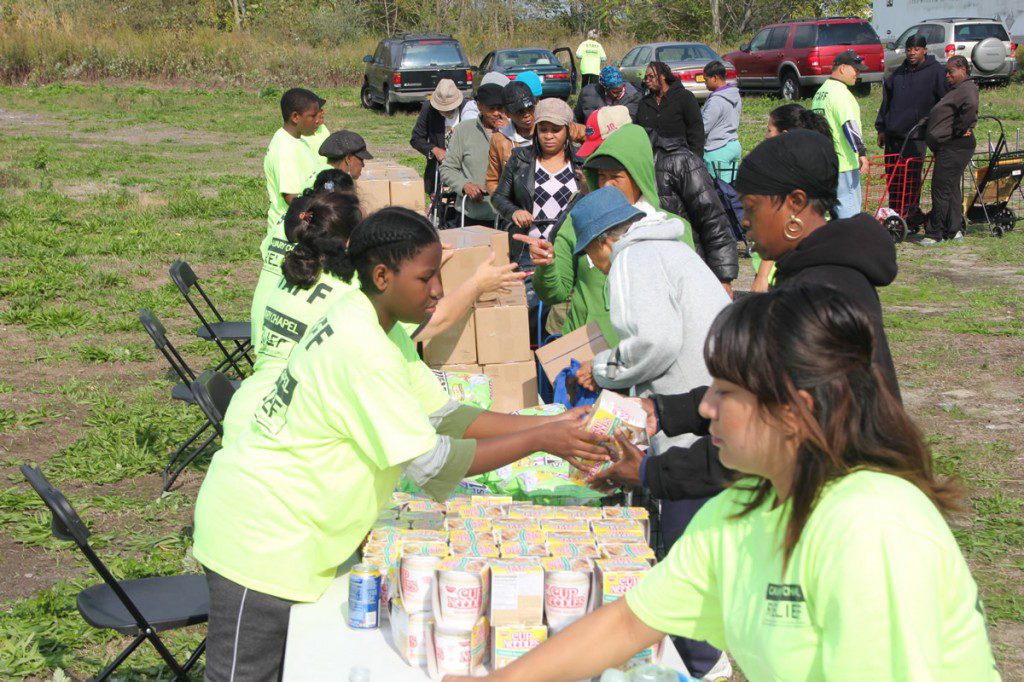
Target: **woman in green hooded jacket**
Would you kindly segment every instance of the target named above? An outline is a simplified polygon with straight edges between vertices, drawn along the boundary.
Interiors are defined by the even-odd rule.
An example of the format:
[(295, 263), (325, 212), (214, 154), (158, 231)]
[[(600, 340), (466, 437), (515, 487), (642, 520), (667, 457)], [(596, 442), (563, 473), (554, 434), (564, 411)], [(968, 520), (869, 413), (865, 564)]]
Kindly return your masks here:
[[(610, 321), (607, 277), (591, 263), (585, 254), (574, 257), (575, 233), (567, 210), (563, 223), (558, 227), (554, 242), (522, 236), (515, 238), (528, 243), (535, 268), (533, 282), (536, 293), (546, 304), (553, 305), (571, 299), (568, 314), (561, 333), (568, 333), (592, 321), (597, 322), (610, 345), (617, 345), (619, 339)], [(634, 124), (628, 124), (613, 133), (589, 157), (583, 168), (588, 186), (594, 188), (610, 185), (618, 187), (634, 206), (647, 214), (634, 225), (650, 221), (661, 221), (672, 218), (682, 219), (686, 226), (681, 241), (693, 247), (690, 224), (677, 215), (661, 210), (654, 173), (653, 149), (644, 129)]]

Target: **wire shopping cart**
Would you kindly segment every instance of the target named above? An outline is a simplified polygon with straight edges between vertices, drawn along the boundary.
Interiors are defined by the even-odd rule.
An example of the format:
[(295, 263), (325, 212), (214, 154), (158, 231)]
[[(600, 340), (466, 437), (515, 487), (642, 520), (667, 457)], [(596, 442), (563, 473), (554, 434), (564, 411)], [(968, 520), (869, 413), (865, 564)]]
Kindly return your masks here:
[(1021, 182), (1024, 175), (1024, 150), (1009, 150), (1002, 121), (994, 116), (979, 116), (978, 119), (988, 119), (996, 122), (999, 126), (1000, 134), (997, 142), (989, 155), (987, 165), (975, 164), (973, 158), (970, 169), (975, 191), (965, 203), (966, 220), (970, 222), (986, 222), (993, 235), (1000, 237), (1006, 232), (1013, 230), (1019, 218), (1009, 205), (1015, 191), (1024, 199), (1024, 192), (1021, 188)]
[[(909, 233), (917, 232), (927, 219), (927, 213), (922, 207), (923, 189), (930, 176), (933, 160), (932, 156), (918, 157), (904, 157), (905, 143), (899, 154), (883, 154), (869, 158), (867, 175), (862, 180), (864, 191), (864, 210), (871, 213), (888, 231), (895, 243), (903, 242)], [(907, 135), (908, 139), (916, 132), (916, 127)], [(931, 197), (924, 197), (930, 202)]]

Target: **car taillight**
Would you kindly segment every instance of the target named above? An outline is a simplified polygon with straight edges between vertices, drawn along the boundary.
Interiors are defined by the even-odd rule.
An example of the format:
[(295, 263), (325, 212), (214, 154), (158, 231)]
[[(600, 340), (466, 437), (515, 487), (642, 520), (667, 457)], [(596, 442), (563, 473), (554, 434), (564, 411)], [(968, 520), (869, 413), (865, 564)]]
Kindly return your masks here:
[(517, 80), (515, 79), (517, 78), (516, 74), (506, 74), (507, 78), (511, 81)]
[(1011, 43), (1011, 49), (1010, 54), (1011, 58), (1016, 58), (1016, 53), (1018, 45), (1015, 43)]
[(466, 71), (466, 78), (467, 84), (472, 85), (473, 81), (473, 77), (472, 70), (468, 69)]
[(726, 79), (736, 79), (738, 76), (737, 71), (734, 69), (727, 69), (726, 72)]
[(808, 56), (808, 63), (810, 67), (816, 68), (820, 68), (820, 54), (817, 48), (814, 48), (809, 51)]
[(692, 82), (701, 71), (682, 71), (678, 72), (673, 72), (680, 80)]
[(393, 77), (393, 85), (397, 86), (401, 86), (402, 84), (402, 78), (401, 73), (397, 72), (396, 72)]
[(955, 44), (948, 44), (945, 48), (945, 55), (947, 59), (955, 55), (956, 48)]
[(550, 74), (546, 74), (546, 79), (569, 79), (569, 73), (552, 73)]

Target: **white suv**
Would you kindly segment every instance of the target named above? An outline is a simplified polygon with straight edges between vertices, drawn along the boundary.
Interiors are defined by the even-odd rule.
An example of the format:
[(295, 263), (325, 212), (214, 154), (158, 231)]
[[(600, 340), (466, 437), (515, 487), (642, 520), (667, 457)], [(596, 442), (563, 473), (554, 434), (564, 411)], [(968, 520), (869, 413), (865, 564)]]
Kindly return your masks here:
[(1016, 55), (1017, 45), (1011, 42), (1004, 26), (999, 20), (988, 18), (943, 18), (924, 21), (909, 28), (901, 34), (897, 40), (888, 44), (885, 51), (885, 72), (887, 77), (905, 60), (905, 45), (910, 36), (920, 33), (926, 37), (928, 53), (942, 63), (955, 55), (964, 56), (972, 66), (972, 77), (979, 82), (990, 82), (1007, 83), (1017, 68)]

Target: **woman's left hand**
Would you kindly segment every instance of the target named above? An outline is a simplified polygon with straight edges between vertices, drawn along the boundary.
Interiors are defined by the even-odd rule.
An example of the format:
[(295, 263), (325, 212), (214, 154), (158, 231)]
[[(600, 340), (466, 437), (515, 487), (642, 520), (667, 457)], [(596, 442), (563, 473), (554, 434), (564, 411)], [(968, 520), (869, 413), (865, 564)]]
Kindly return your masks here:
[(579, 385), (591, 391), (596, 391), (600, 390), (593, 376), (593, 365), (591, 361), (584, 361), (580, 366), (576, 374), (576, 379)]
[(620, 459), (610, 467), (599, 472), (595, 472), (587, 477), (587, 484), (600, 492), (608, 492), (618, 487), (637, 487), (641, 486), (640, 467), (645, 454), (631, 442), (626, 434), (620, 429), (615, 432), (615, 439), (619, 447)]

